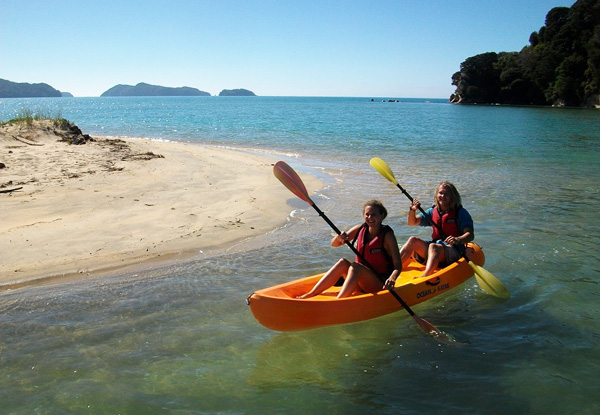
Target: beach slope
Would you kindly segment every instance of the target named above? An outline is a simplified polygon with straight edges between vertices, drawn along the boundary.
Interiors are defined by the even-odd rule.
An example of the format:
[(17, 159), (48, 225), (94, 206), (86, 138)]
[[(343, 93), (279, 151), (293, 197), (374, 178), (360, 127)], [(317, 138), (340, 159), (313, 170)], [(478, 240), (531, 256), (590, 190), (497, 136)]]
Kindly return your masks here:
[[(0, 286), (10, 286), (52, 276), (88, 274), (112, 269), (153, 259), (196, 254), (203, 250), (224, 247), (252, 236), (265, 233), (284, 223), (290, 210), (286, 202), (292, 197), (272, 174), (273, 159), (244, 152), (187, 143), (99, 137), (80, 136), (79, 145), (72, 144), (72, 134), (48, 120), (0, 126), (0, 224)], [(321, 184), (313, 177), (305, 177), (312, 189), (320, 188)]]

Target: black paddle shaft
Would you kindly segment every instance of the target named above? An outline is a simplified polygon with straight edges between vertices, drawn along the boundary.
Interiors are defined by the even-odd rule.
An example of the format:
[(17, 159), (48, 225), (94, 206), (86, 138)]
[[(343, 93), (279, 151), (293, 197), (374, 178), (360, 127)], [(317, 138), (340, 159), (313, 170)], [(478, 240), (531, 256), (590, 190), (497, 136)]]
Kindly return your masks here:
[[(419, 210), (428, 221), (439, 230), (442, 234), (447, 236), (440, 226), (436, 223), (433, 220), (423, 209), (419, 204)], [(414, 200), (411, 196), (400, 184), (396, 183), (396, 185), (401, 191), (409, 200), (413, 204)]]
[[(361, 260), (374, 274), (381, 282), (385, 283), (385, 282), (364, 257), (350, 242), (346, 241), (346, 244)], [(405, 302), (393, 289), (389, 289), (389, 291), (392, 295), (402, 306), (413, 318), (415, 314), (409, 306)], [(314, 204), (311, 205), (316, 211), (330, 226), (339, 236), (342, 232), (336, 227), (334, 223), (330, 221), (328, 217)]]

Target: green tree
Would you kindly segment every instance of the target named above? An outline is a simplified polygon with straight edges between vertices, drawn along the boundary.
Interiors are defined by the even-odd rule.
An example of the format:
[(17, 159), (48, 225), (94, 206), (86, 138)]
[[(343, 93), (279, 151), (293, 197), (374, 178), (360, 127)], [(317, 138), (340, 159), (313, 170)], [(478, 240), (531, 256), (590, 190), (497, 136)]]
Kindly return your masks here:
[(592, 103), (600, 106), (600, 0), (578, 0), (571, 8), (561, 7), (554, 8), (548, 12), (544, 25), (537, 31), (532, 32), (529, 38), (529, 45), (524, 47), (520, 52), (490, 52), (467, 58), (461, 65), (461, 70), (452, 75), (452, 82), (457, 88), (451, 99), (454, 102), (477, 103), (492, 103), (549, 105), (554, 104), (576, 106)]
[(472, 103), (482, 103), (493, 102), (497, 99), (500, 89), (499, 77), (494, 65), (497, 62), (498, 56), (495, 52), (489, 52), (468, 58), (461, 65), (461, 70), (453, 76), (453, 84), (458, 87), (456, 94), (460, 97), (461, 101)]

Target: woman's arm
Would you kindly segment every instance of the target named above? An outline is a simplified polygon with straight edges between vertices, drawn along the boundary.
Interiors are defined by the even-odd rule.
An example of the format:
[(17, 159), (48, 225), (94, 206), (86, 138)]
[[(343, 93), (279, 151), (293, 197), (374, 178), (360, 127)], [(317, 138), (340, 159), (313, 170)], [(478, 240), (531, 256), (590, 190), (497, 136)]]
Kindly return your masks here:
[(463, 233), (460, 236), (456, 237), (449, 237), (444, 241), (452, 245), (459, 244), (465, 244), (474, 240), (474, 232), (473, 228), (467, 227), (462, 230)]
[(460, 227), (461, 225), (460, 235), (456, 237), (449, 237), (444, 241), (452, 245), (459, 244), (465, 244), (474, 240), (474, 230), (473, 221), (471, 215), (463, 208), (458, 211), (458, 220)]
[(421, 205), (419, 201), (417, 199), (413, 199), (413, 201), (410, 207), (408, 214), (407, 222), (409, 226), (415, 226), (420, 225), (421, 221), (421, 215), (417, 215), (416, 211), (418, 210)]
[(384, 244), (384, 248), (385, 248), (394, 265), (394, 269), (384, 284), (384, 288), (390, 289), (393, 288), (396, 280), (399, 277), (402, 270), (402, 264), (401, 257), (395, 235), (393, 232), (388, 232), (385, 236)]
[(331, 241), (331, 246), (336, 247), (343, 245), (348, 241), (352, 241), (355, 237), (363, 224), (358, 224), (353, 227), (347, 232), (343, 232), (339, 235), (334, 236)]

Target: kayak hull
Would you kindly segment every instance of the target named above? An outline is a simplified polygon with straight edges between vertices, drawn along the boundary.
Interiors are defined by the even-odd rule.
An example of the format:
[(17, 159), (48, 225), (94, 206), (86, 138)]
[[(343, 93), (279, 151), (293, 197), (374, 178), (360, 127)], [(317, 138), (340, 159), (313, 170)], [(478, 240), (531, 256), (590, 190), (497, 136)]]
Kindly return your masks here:
[[(259, 323), (270, 329), (278, 331), (293, 331), (311, 329), (324, 326), (349, 323), (367, 320), (395, 312), (403, 308), (388, 290), (383, 290), (376, 293), (357, 293), (347, 298), (337, 299), (340, 287), (332, 287), (319, 295), (308, 299), (297, 299), (296, 297), (308, 292), (324, 274), (319, 274), (256, 291), (248, 297), (247, 301), (254, 316)], [(463, 257), (460, 260), (424, 278), (416, 278), (424, 271), (424, 266), (414, 261), (404, 268), (396, 283), (394, 290), (410, 307), (449, 291), (458, 286), (473, 276), (473, 269)], [(485, 257), (480, 247), (473, 243), (468, 246), (474, 250), (470, 256), (473, 263), (483, 266)]]

